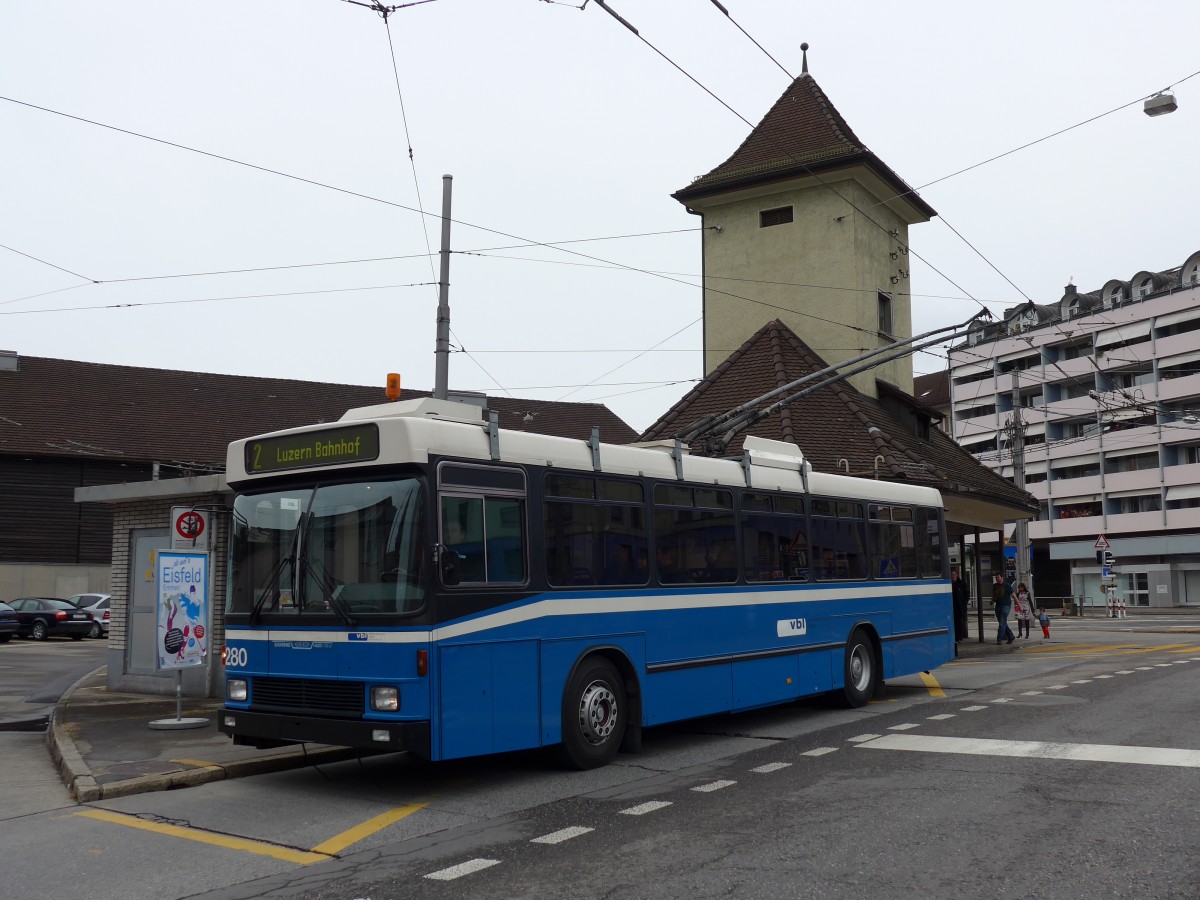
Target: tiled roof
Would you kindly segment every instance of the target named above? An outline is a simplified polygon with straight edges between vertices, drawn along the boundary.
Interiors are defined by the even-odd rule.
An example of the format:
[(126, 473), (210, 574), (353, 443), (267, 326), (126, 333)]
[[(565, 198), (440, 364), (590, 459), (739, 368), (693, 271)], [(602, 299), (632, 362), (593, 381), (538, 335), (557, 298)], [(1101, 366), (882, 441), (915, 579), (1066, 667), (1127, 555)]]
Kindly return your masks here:
[[(873, 475), (877, 456), (882, 456), (879, 478), (936, 487), (944, 493), (969, 494), (1023, 510), (1037, 510), (1036, 499), (985, 467), (938, 429), (930, 428), (926, 439), (905, 427), (888, 408), (915, 410), (917, 415), (937, 415), (914, 398), (880, 382), (882, 402), (862, 394), (846, 381), (819, 389), (751, 427), (731, 443), (728, 453), (740, 453), (744, 434), (796, 443), (817, 472), (845, 472), (839, 461), (846, 460), (853, 475)], [(783, 323), (777, 320), (767, 323), (642, 435), (642, 440), (667, 440), (706, 415), (721, 413), (828, 365)]]
[(914, 377), (913, 394), (918, 402), (930, 407), (948, 406), (950, 402), (950, 383), (948, 370), (944, 370)]
[(860, 161), (873, 169), (899, 194), (908, 194), (907, 199), (929, 217), (936, 215), (935, 211), (919, 198), (905, 182), (862, 143), (811, 75), (805, 73), (796, 78), (729, 159), (672, 196), (682, 202), (694, 197), (720, 192), (731, 187), (763, 180), (773, 180)]
[[(0, 454), (33, 457), (88, 457), (140, 462), (195, 463), (197, 468), (223, 467), (228, 443), (234, 439), (290, 427), (338, 420), (347, 409), (386, 402), (382, 385), (372, 387), (155, 369), (22, 356), (18, 371), (0, 371)], [(587, 440), (593, 426), (599, 426), (602, 440), (622, 444), (634, 440), (637, 433), (605, 406), (592, 403), (568, 403), (489, 397), (488, 408), (498, 411), (502, 428)], [(429, 392), (404, 389), (404, 399), (429, 396)]]

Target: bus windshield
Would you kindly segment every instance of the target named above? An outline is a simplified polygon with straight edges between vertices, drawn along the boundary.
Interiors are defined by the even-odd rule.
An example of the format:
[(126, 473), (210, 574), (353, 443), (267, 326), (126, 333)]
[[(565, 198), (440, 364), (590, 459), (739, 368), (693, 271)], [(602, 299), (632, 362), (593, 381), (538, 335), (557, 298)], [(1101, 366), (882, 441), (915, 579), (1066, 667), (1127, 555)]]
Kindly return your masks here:
[(419, 611), (424, 605), (424, 493), (418, 479), (405, 478), (393, 480), (330, 484), (237, 496), (234, 505), (228, 613), (276, 615), (336, 614), (349, 624), (360, 616), (391, 616)]

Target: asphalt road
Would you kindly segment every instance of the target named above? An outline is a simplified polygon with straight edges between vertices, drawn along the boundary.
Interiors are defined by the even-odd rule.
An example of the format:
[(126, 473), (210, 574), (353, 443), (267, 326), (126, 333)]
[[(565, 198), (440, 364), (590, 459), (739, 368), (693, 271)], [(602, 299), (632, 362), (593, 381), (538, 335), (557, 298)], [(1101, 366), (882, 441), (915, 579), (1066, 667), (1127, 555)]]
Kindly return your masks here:
[(38, 730), (36, 720), (47, 715), (57, 700), (75, 681), (104, 663), (107, 641), (87, 638), (77, 642), (66, 638), (50, 638), (42, 643), (25, 638), (14, 638), (6, 644), (0, 644), (0, 732), (6, 727)]
[[(644, 752), (590, 773), (561, 772), (544, 753), (525, 753), (431, 766), (392, 756), (71, 807), (0, 817), (6, 859), (5, 892), (14, 897), (304, 897), (343, 898), (456, 897), (909, 897), (1191, 897), (1200, 894), (1193, 844), (1200, 829), (1200, 722), (1193, 699), (1200, 694), (1200, 632), (1164, 621), (1151, 633), (1104, 623), (1071, 629), (1070, 640), (1034, 643), (1020, 653), (965, 658), (932, 674), (892, 683), (885, 700), (851, 712), (814, 701), (742, 716), (717, 717), (647, 732)], [(50, 868), (35, 862), (46, 845), (61, 848)]]

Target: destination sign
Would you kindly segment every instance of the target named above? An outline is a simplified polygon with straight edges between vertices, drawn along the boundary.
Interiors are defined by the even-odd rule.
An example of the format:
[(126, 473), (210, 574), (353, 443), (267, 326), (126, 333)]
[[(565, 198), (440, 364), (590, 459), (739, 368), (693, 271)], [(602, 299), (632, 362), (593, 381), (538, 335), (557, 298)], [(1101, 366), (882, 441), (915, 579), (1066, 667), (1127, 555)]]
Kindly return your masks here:
[(379, 455), (379, 437), (377, 425), (369, 423), (339, 428), (252, 440), (245, 445), (245, 466), (248, 473), (260, 473), (376, 460)]

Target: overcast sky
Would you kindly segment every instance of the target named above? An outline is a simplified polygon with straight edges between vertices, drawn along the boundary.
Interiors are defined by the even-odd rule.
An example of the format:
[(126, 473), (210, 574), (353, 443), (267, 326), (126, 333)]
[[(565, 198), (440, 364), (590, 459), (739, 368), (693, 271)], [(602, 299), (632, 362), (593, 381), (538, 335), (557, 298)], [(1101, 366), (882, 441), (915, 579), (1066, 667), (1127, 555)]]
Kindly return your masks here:
[[(539, 0), (436, 0), (398, 10), (389, 18), (399, 91), (384, 21), (371, 11), (340, 0), (60, 3), (0, 0), (0, 173), (0, 347), (29, 356), (380, 386), (396, 370), (410, 389), (432, 389), (442, 174), (454, 175), (451, 288), (452, 327), (451, 388), (540, 399), (600, 400), (639, 430), (649, 425), (701, 376), (700, 223), (669, 195), (726, 159), (751, 129), (656, 51), (755, 124), (791, 81), (752, 38), (794, 76), (801, 70), (800, 42), (808, 41), (810, 71), (861, 139), (942, 214), (909, 232), (913, 249), (951, 280), (913, 260), (914, 332), (964, 320), (983, 302), (996, 313), (1025, 299), (1056, 302), (1070, 278), (1084, 291), (1137, 272), (1175, 267), (1200, 246), (1196, 217), (1200, 105), (1200, 68), (1200, 5), (1194, 2), (804, 3), (776, 0), (724, 0), (733, 22), (708, 0), (610, 0), (641, 35), (639, 39), (597, 5)], [(1178, 112), (1153, 119), (1143, 115), (1141, 98), (1177, 82)], [(21, 105), (29, 104), (294, 176), (285, 177)], [(1126, 108), (963, 174), (944, 176), (1127, 104)], [(253, 273), (129, 279), (298, 265)], [(916, 370), (932, 371), (945, 361), (923, 355)]]

